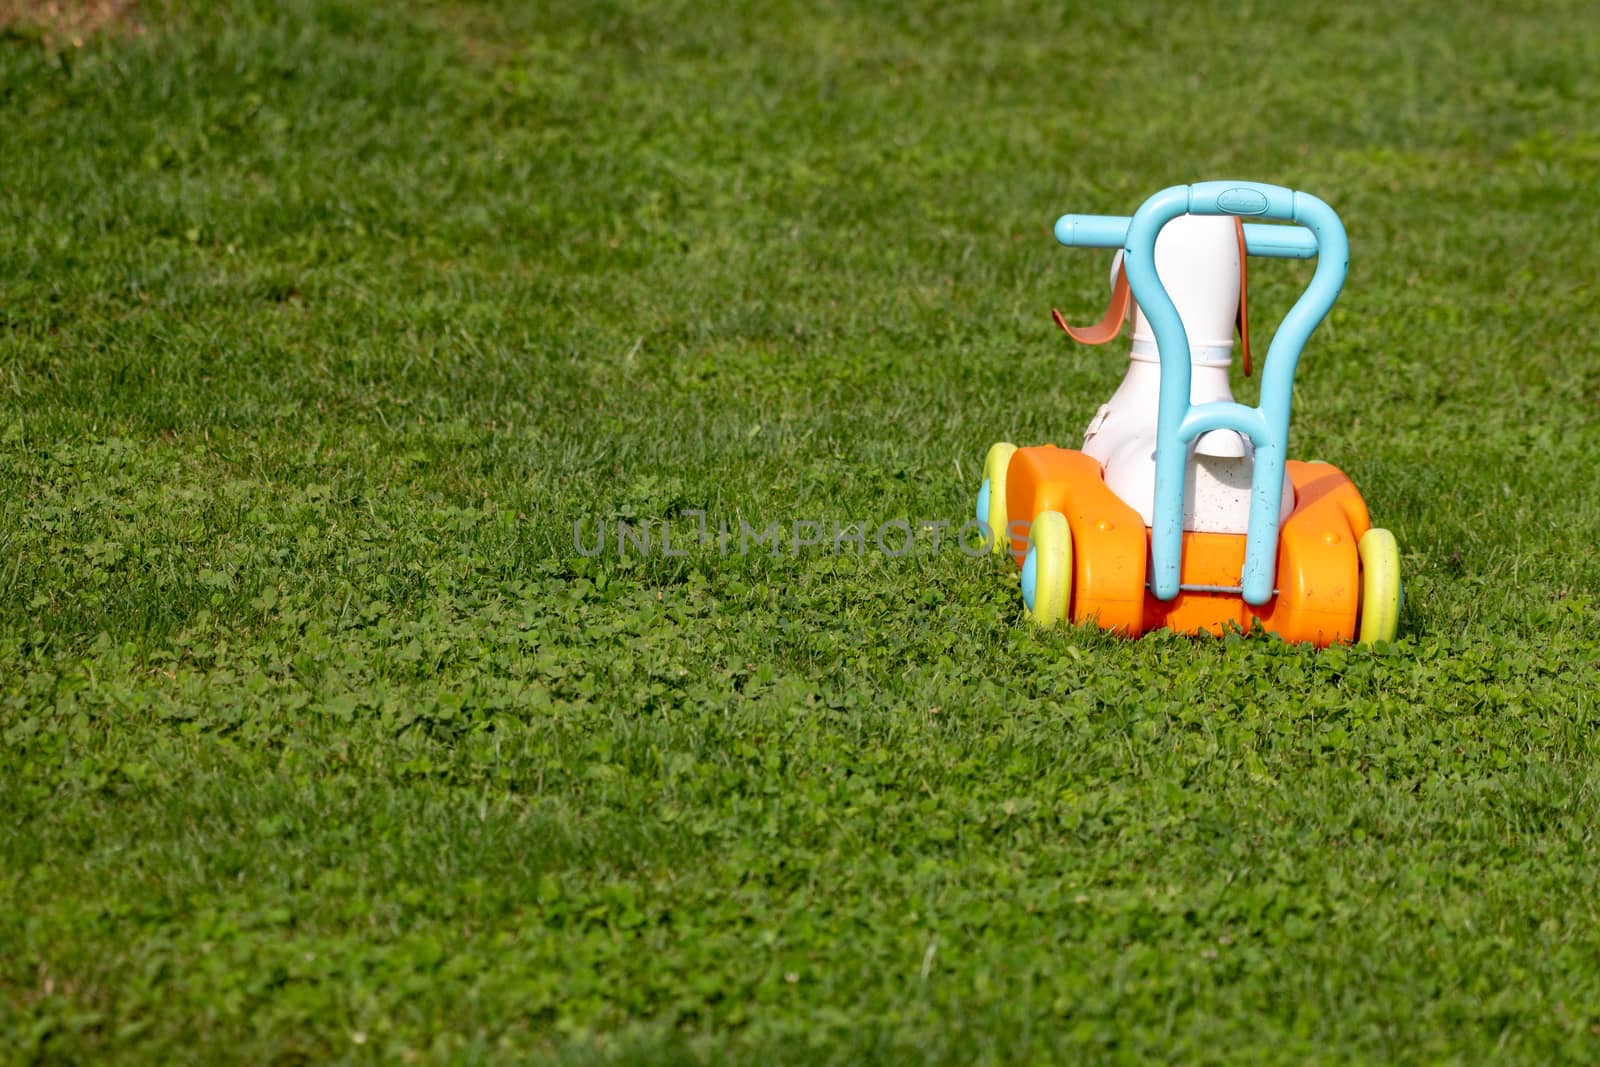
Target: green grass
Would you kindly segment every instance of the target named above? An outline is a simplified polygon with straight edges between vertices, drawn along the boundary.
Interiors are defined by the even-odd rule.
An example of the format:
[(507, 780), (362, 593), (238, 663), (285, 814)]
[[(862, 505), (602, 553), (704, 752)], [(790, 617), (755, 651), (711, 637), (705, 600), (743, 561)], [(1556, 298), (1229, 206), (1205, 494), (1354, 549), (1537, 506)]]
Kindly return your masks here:
[[(1588, 1061), (1600, 1037), (1600, 770), (1600, 355), (1595, 339), (1600, 14), (1591, 3), (1183, 6), (1063, 5), (665, 4), (146, 6), (146, 31), (57, 52), (21, 31), (0, 42), (0, 1061), (710, 1062)], [(1342, 212), (1352, 239), (1349, 285), (1303, 359), (1291, 452), (1340, 464), (1400, 541), (1408, 594), (1400, 641), (1373, 649), (1307, 650), (1264, 638), (1137, 640), (1025, 624), (1011, 571), (958, 553), (579, 555), (571, 524), (709, 513), (713, 522), (964, 520), (991, 440), (1072, 442), (1121, 375), (1121, 351), (1072, 349), (1048, 321), (1052, 303), (1087, 319), (1103, 297), (1105, 256), (1055, 247), (1049, 227), (1060, 212), (1126, 213), (1163, 185), (1227, 175), (1311, 189)], [(1254, 269), (1258, 343), (1310, 274), (1302, 263)]]

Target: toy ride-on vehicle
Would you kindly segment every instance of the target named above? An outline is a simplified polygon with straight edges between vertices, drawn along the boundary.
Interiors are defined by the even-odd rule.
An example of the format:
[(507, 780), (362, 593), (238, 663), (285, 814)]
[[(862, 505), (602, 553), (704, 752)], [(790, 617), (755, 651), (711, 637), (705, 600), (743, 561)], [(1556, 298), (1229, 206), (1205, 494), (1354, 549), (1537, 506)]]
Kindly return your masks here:
[[(1402, 599), (1397, 545), (1390, 532), (1372, 526), (1363, 496), (1344, 473), (1327, 463), (1285, 460), (1293, 378), (1302, 347), (1342, 290), (1348, 263), (1348, 240), (1338, 215), (1319, 198), (1285, 188), (1250, 182), (1218, 181), (1168, 188), (1145, 201), (1132, 217), (1065, 215), (1054, 226), (1061, 245), (1121, 249), (1112, 267), (1112, 304), (1098, 325), (1075, 330), (1056, 312), (1057, 323), (1077, 340), (1094, 344), (1111, 340), (1131, 314), (1133, 329), (1129, 368), (1114, 396), (1093, 416), (1081, 450), (997, 443), (987, 453), (976, 516), (1021, 568), (1021, 590), (1028, 615), (1041, 624), (1090, 622), (1131, 637), (1159, 627), (1194, 634), (1260, 625), (1294, 643), (1371, 642), (1395, 637)], [(1235, 402), (1227, 380), (1237, 325), (1245, 373), (1250, 373), (1245, 296), (1246, 256), (1318, 259), (1311, 282), (1282, 321), (1263, 363), (1258, 408)], [(1269, 219), (1292, 225), (1244, 224), (1242, 217)]]

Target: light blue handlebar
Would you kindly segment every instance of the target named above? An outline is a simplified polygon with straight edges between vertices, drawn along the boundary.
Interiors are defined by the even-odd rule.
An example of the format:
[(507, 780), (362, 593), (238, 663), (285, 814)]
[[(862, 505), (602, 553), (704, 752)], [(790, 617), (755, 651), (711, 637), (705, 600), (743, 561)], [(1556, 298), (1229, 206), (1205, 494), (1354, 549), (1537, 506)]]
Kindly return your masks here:
[[(1055, 224), (1054, 235), (1060, 244), (1073, 247), (1120, 248), (1124, 246), (1132, 218), (1127, 216), (1104, 216), (1067, 214), (1060, 217)], [(1308, 259), (1316, 257), (1318, 248), (1316, 236), (1304, 227), (1244, 223), (1247, 253), (1252, 256), (1271, 258)]]
[[(1311, 195), (1281, 187), (1241, 181), (1216, 181), (1169, 188), (1146, 199), (1125, 228), (1124, 262), (1129, 284), (1155, 335), (1161, 366), (1151, 547), (1151, 588), (1158, 600), (1172, 600), (1180, 591), (1185, 477), (1189, 442), (1212, 429), (1228, 428), (1249, 436), (1255, 448), (1246, 554), (1241, 580), (1243, 600), (1258, 607), (1273, 597), (1280, 509), (1294, 371), (1304, 344), (1339, 296), (1348, 268), (1348, 239), (1339, 217), (1326, 203)], [(1190, 347), (1184, 325), (1155, 268), (1155, 242), (1165, 224), (1185, 214), (1265, 217), (1300, 224), (1294, 228), (1246, 226), (1247, 249), (1251, 228), (1307, 233), (1313, 241), (1318, 261), (1309, 285), (1284, 318), (1271, 342), (1262, 370), (1260, 406), (1252, 408), (1232, 401), (1191, 405)]]

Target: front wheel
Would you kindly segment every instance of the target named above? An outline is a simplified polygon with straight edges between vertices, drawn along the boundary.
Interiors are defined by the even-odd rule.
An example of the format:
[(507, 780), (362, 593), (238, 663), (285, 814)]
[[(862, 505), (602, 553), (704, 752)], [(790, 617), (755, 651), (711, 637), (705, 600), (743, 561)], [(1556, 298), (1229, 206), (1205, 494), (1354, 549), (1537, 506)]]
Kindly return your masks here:
[(1397, 542), (1391, 532), (1380, 528), (1371, 528), (1359, 540), (1358, 547), (1361, 569), (1360, 617), (1358, 642), (1362, 644), (1393, 640), (1397, 633), (1399, 616), (1403, 598), (1403, 588), (1400, 576)]
[(1010, 541), (1007, 524), (1008, 520), (1006, 501), (1006, 474), (1009, 463), (1018, 447), (1008, 442), (999, 442), (990, 447), (983, 468), (983, 480), (977, 498), (976, 519), (988, 527), (992, 551), (998, 554), (1010, 552)]
[(1047, 626), (1069, 620), (1073, 574), (1073, 549), (1070, 527), (1065, 515), (1049, 509), (1033, 519), (1027, 553), (1022, 568), (1021, 589), (1027, 613), (1038, 625)]

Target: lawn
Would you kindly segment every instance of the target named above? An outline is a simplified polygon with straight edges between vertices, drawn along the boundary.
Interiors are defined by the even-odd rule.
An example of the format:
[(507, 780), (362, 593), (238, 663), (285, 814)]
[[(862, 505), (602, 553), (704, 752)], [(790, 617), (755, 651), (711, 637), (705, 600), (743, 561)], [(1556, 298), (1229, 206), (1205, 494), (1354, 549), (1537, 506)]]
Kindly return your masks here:
[[(1591, 1062), (1600, 1051), (1600, 353), (1593, 328), (1600, 263), (1600, 10), (1593, 3), (881, 4), (150, 2), (53, 30), (51, 5), (17, 0), (0, 35), (0, 1062), (1286, 1062)], [(1266, 637), (1117, 639), (1089, 629), (1036, 630), (1023, 617), (1014, 570), (952, 547), (992, 440), (1072, 444), (1121, 376), (1124, 347), (1077, 349), (1050, 324), (1051, 305), (1089, 321), (1104, 301), (1107, 255), (1059, 248), (1050, 227), (1061, 212), (1125, 214), (1167, 184), (1241, 176), (1313, 191), (1341, 213), (1351, 237), (1350, 281), (1301, 361), (1290, 454), (1338, 463), (1400, 542), (1407, 597), (1397, 642), (1319, 651)], [(1310, 274), (1303, 262), (1251, 268), (1258, 350)], [(615, 543), (618, 523), (688, 533), (703, 512), (711, 537), (645, 553)], [(879, 553), (873, 532), (903, 520), (914, 550)], [(784, 544), (740, 546), (776, 522)]]

